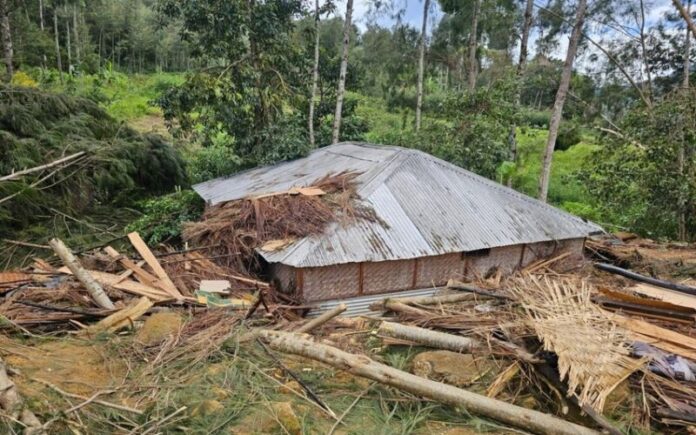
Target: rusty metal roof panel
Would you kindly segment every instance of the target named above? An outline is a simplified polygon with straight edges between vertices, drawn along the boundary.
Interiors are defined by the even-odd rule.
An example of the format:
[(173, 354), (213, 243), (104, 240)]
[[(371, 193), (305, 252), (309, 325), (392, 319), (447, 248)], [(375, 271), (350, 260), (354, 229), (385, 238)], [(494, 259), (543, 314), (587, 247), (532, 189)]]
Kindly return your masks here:
[(362, 172), (358, 179), (358, 193), (364, 205), (373, 209), (379, 219), (375, 222), (362, 220), (332, 224), (323, 235), (304, 238), (280, 251), (259, 253), (270, 262), (278, 262), (297, 267), (314, 267), (353, 262), (396, 260), (525, 243), (585, 237), (590, 233), (602, 231), (600, 227), (456, 166), (419, 151), (393, 147), (348, 143), (335, 145), (317, 150), (305, 158), (271, 167), (252, 170), (232, 177), (195, 186), (196, 191), (212, 203), (241, 198), (253, 194), (272, 192), (310, 183), (324, 175), (349, 170)]

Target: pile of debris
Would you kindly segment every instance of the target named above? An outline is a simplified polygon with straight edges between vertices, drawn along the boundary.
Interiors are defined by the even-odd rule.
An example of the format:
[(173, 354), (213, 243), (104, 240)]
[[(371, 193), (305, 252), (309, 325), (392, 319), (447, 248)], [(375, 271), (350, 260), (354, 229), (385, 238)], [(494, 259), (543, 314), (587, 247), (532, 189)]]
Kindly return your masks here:
[(84, 254), (79, 260), (61, 240), (53, 239), (49, 243), (62, 265), (36, 258), (32, 266), (24, 270), (0, 274), (0, 294), (3, 298), (0, 308), (0, 314), (7, 325), (17, 328), (35, 328), (42, 331), (86, 329), (89, 323), (98, 322), (90, 330), (116, 330), (130, 325), (155, 305), (184, 309), (209, 306), (225, 306), (240, 309), (249, 309), (258, 299), (262, 291), (270, 288), (269, 284), (251, 277), (229, 272), (196, 249), (181, 251), (167, 249), (156, 256), (137, 233), (129, 233), (128, 238), (140, 258), (129, 258), (110, 246)]
[[(338, 426), (362, 395), (338, 417), (322, 397), (324, 390), (308, 382), (273, 351), (298, 355), (411, 394), (408, 400), (423, 398), (448, 405), (533, 433), (623, 433), (631, 430), (680, 432), (696, 425), (696, 289), (687, 282), (674, 282), (643, 275), (609, 264), (586, 265), (569, 273), (553, 270), (563, 257), (537, 261), (508, 279), (499, 275), (473, 283), (451, 281), (438, 295), (383, 299), (370, 307), (374, 315), (360, 319), (339, 317), (347, 308), (342, 304), (316, 318), (302, 320), (293, 308), (278, 301), (271, 285), (221, 266), (200, 249), (151, 251), (136, 232), (127, 236), (137, 255), (125, 256), (109, 245), (76, 258), (59, 239), (49, 242), (59, 261), (36, 260), (30, 269), (0, 274), (0, 315), (7, 335), (65, 334), (89, 337), (137, 329), (138, 344), (120, 356), (122, 365), (140, 364), (137, 374), (130, 374), (129, 382), (135, 385), (185, 384), (196, 375), (196, 366), (225, 351), (231, 340), (235, 356), (240, 348), (255, 349), (271, 357), (273, 377), (257, 366), (256, 372), (277, 383), (279, 376), (299, 385), (293, 393), (312, 404)], [(31, 412), (13, 387), (12, 372), (0, 363), (0, 402), (5, 414), (38, 432), (52, 421), (41, 424), (44, 414)], [(65, 390), (48, 380), (40, 381), (62, 396), (139, 415), (155, 396), (132, 392), (128, 406)], [(186, 313), (185, 320), (178, 319), (176, 331), (164, 340), (151, 340), (141, 323), (172, 312)], [(403, 346), (420, 351), (410, 363), (410, 372), (384, 363), (383, 351)], [(130, 430), (157, 427), (172, 418), (167, 414), (156, 421), (134, 422)], [(171, 414), (183, 419), (186, 409), (178, 408)]]
[[(276, 331), (262, 331), (261, 335), (274, 349), (307, 357), (429, 399), (458, 406), (519, 428), (537, 433), (594, 433), (589, 426), (617, 435), (633, 426), (646, 431), (656, 427), (663, 431), (691, 430), (696, 422), (696, 328), (696, 288), (638, 275), (615, 266), (599, 265), (595, 274), (585, 269), (573, 274), (561, 274), (551, 269), (552, 261), (533, 265), (515, 277), (484, 287), (451, 281), (444, 293), (432, 297), (392, 298), (372, 305), (372, 310), (383, 313), (374, 331), (386, 346), (424, 346), (439, 350), (426, 357), (413, 359), (413, 372), (433, 379), (428, 381), (380, 363), (363, 355), (349, 354), (322, 341), (301, 334)], [(462, 366), (484, 360), (488, 369), (466, 379), (464, 385), (470, 388), (483, 381), (482, 395), (462, 389)], [(527, 409), (529, 401), (523, 399), (530, 394), (545, 403), (537, 409), (554, 410), (550, 415)], [(607, 274), (607, 271), (650, 283), (631, 283)], [(340, 336), (327, 327), (323, 332), (335, 343)], [(662, 309), (658, 315), (651, 310), (656, 306)], [(627, 300), (631, 301), (627, 311), (622, 308)], [(326, 317), (340, 313), (340, 307)]]
[(300, 238), (323, 233), (327, 227), (334, 222), (347, 223), (355, 219), (375, 220), (376, 216), (372, 210), (360, 204), (356, 190), (355, 178), (361, 174), (354, 172), (342, 172), (325, 176), (304, 187), (295, 187), (286, 191), (276, 192), (221, 203), (207, 208), (200, 221), (190, 223), (185, 226), (183, 236), (186, 241), (194, 246), (210, 246), (218, 263), (241, 273), (250, 273), (257, 269), (255, 250), (261, 248), (266, 251), (270, 251), (281, 248)]

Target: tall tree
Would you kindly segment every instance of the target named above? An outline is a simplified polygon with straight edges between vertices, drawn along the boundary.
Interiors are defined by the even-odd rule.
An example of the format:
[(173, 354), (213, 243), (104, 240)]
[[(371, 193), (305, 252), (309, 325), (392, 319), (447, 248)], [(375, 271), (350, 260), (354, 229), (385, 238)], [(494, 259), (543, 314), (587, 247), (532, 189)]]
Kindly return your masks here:
[(332, 143), (338, 143), (339, 139), (342, 113), (342, 108), (344, 97), (346, 76), (348, 64), (348, 58), (349, 52), (352, 15), (353, 11), (353, 0), (347, 0), (346, 13), (344, 24), (343, 42), (342, 57), (336, 99), (336, 106), (334, 118), (332, 137)]
[(58, 17), (57, 11), (57, 7), (54, 3), (53, 8), (53, 13), (54, 35), (55, 48), (56, 54), (57, 68), (59, 72), (61, 83), (63, 80), (63, 74), (61, 54), (59, 38)]
[(420, 130), (421, 124), (421, 115), (423, 95), (424, 66), (426, 47), (427, 25), (428, 14), (430, 5), (430, 0), (424, 0), (423, 18), (420, 41), (419, 54), (417, 88), (416, 118), (415, 123), (415, 127), (416, 131)]
[(551, 116), (549, 123), (549, 131), (541, 171), (538, 196), (540, 200), (545, 201), (547, 200), (551, 171), (552, 160), (562, 116), (563, 109), (569, 88), (573, 66), (582, 32), (587, 5), (587, 0), (578, 0), (574, 25), (571, 33), (565, 61)]
[(477, 32), (479, 16), (480, 12), (481, 0), (474, 0), (471, 28), (469, 37), (468, 54), (469, 58), (468, 73), (468, 87), (469, 91), (475, 90), (478, 68), (476, 54), (478, 43), (478, 32)]
[[(691, 46), (691, 36), (690, 31), (688, 25), (685, 28), (685, 51), (684, 55), (683, 76), (683, 87), (687, 89), (689, 88), (690, 62)], [(690, 17), (691, 13), (691, 0), (688, 0), (687, 5), (687, 13)]]
[(13, 49), (9, 14), (10, 11), (8, 2), (11, 0), (0, 0), (0, 38), (2, 39), (3, 55), (6, 71), (7, 82), (11, 80), (13, 75)]
[(76, 62), (79, 67), (81, 60), (81, 51), (79, 35), (78, 26), (78, 16), (77, 12), (78, 8), (78, 3), (73, 4), (73, 14), (72, 12), (73, 24), (74, 42)]
[[(524, 13), (523, 24), (520, 41), (520, 49), (518, 62), (516, 70), (516, 75), (518, 82), (517, 92), (515, 102), (516, 107), (519, 108), (521, 99), (521, 81), (528, 54), (528, 41), (532, 23), (534, 0), (527, 0)], [(516, 164), (517, 158), (517, 149), (516, 126), (514, 123), (511, 127), (509, 136), (510, 144), (511, 161)], [(511, 186), (512, 177), (508, 177), (508, 186)]]
[(309, 103), (309, 108), (308, 125), (310, 145), (313, 147), (315, 146), (314, 121), (315, 98), (317, 93), (319, 77), (320, 44), (320, 30), (319, 26), (320, 22), (320, 4), (319, 0), (315, 0), (314, 31), (314, 60), (312, 72), (312, 88)]

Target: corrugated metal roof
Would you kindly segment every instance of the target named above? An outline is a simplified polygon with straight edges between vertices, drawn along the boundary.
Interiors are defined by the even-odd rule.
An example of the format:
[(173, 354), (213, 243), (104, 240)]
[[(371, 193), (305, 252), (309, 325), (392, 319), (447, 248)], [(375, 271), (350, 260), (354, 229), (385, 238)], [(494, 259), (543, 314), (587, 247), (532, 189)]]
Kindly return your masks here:
[(374, 210), (381, 222), (355, 221), (347, 225), (332, 224), (324, 235), (302, 239), (282, 250), (259, 253), (270, 262), (277, 262), (297, 267), (313, 267), (353, 262), (397, 260), (525, 243), (585, 237), (602, 229), (598, 226), (513, 190), (420, 151), (395, 147), (353, 143), (343, 143), (316, 150), (307, 157), (273, 166), (255, 169), (196, 185), (194, 189), (211, 204), (310, 184), (324, 175), (348, 170), (362, 173), (356, 180), (361, 201)]

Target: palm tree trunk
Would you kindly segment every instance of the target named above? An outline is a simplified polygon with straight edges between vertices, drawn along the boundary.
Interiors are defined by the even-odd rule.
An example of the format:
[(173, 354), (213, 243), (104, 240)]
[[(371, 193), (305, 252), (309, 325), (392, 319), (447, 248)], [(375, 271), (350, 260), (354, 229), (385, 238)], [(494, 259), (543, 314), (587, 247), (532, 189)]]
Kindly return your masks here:
[(469, 91), (474, 91), (476, 84), (478, 66), (476, 58), (477, 44), (477, 29), (480, 10), (480, 4), (481, 0), (474, 0), (474, 7), (472, 19), (471, 30), (469, 37), (468, 56), (469, 56), (468, 87)]
[(2, 39), (3, 55), (6, 71), (6, 77), (8, 82), (11, 81), (13, 74), (13, 50), (11, 34), (11, 28), (9, 18), (9, 9), (7, 0), (0, 0), (0, 38)]
[(353, 8), (353, 0), (347, 0), (346, 15), (344, 24), (343, 47), (342, 58), (338, 85), (336, 106), (332, 136), (332, 143), (336, 143), (339, 141), (341, 121), (343, 100), (345, 91), (345, 83), (347, 71), (349, 50), (350, 41), (351, 23)]
[(312, 76), (313, 76), (312, 83), (312, 87), (309, 104), (308, 126), (310, 143), (313, 148), (315, 145), (314, 122), (315, 99), (317, 92), (319, 76), (320, 40), (319, 28), (320, 20), (320, 5), (319, 0), (315, 0), (315, 24), (314, 29), (315, 33), (314, 50), (314, 62)]
[(430, 5), (430, 0), (425, 0), (424, 5), (422, 27), (419, 51), (418, 76), (417, 83), (417, 99), (416, 112), (415, 127), (416, 131), (420, 130), (421, 124), (421, 117), (423, 94), (424, 66), (424, 62), (426, 47), (426, 40), (427, 24), (428, 12)]
[(577, 5), (575, 23), (570, 38), (569, 44), (558, 90), (556, 96), (549, 125), (549, 131), (548, 138), (543, 160), (539, 188), (539, 199), (544, 202), (547, 200), (553, 154), (562, 116), (564, 104), (566, 99), (572, 73), (573, 65), (582, 31), (587, 5), (587, 0), (579, 0)]

